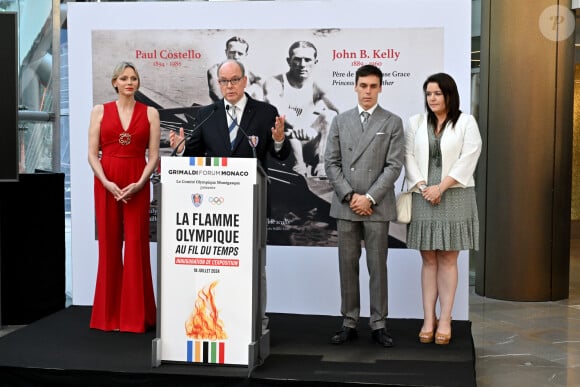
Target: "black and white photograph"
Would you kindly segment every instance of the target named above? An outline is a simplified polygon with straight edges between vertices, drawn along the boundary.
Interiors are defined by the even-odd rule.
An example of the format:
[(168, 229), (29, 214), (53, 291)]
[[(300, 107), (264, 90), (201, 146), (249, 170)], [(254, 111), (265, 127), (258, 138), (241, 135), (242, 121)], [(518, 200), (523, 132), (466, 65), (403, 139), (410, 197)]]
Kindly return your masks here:
[[(139, 66), (142, 80), (136, 99), (158, 109), (161, 121), (160, 156), (170, 156), (169, 132), (183, 127), (186, 132), (195, 130), (197, 109), (222, 97), (216, 85), (217, 65), (227, 59), (236, 59), (243, 63), (248, 80), (246, 91), (252, 98), (265, 101), (275, 106), (280, 114), (285, 116), (285, 134), (292, 147), (292, 155), (285, 160), (269, 159), (268, 169), (271, 210), (268, 220), (268, 245), (336, 247), (336, 222), (329, 214), (333, 190), (325, 174), (323, 156), (330, 124), (336, 115), (350, 107), (354, 90), (354, 70), (364, 64), (374, 64), (384, 71), (383, 91), (379, 102), (402, 115), (416, 102), (415, 84), (428, 74), (421, 62), (428, 60), (436, 67), (443, 67), (443, 28), (374, 29), (372, 35), (365, 29), (326, 28), (322, 29), (294, 29), (262, 30), (253, 29), (193, 30), (96, 30), (92, 31), (93, 101), (99, 103), (113, 97), (114, 89), (106, 87), (109, 69), (119, 60), (129, 60)], [(159, 201), (154, 174), (151, 207), (151, 240), (156, 242), (156, 221)], [(390, 231), (389, 242), (390, 247), (405, 247), (404, 229), (394, 224)], [(270, 39), (262, 39), (266, 33)]]

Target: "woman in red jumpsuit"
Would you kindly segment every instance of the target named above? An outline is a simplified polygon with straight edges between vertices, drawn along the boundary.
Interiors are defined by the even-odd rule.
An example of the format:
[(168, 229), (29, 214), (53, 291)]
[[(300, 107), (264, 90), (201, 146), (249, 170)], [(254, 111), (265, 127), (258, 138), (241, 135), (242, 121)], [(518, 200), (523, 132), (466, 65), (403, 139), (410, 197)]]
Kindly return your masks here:
[(150, 177), (158, 165), (160, 140), (160, 122), (158, 110), (135, 101), (134, 96), (140, 85), (139, 75), (134, 65), (128, 62), (121, 62), (115, 67), (112, 78), (112, 84), (118, 95), (118, 100), (94, 106), (90, 118), (88, 159), (95, 176), (94, 183), (95, 211), (99, 253), (97, 278), (90, 327), (106, 331), (117, 331), (142, 333), (155, 325), (156, 309), (150, 264), (149, 231)]

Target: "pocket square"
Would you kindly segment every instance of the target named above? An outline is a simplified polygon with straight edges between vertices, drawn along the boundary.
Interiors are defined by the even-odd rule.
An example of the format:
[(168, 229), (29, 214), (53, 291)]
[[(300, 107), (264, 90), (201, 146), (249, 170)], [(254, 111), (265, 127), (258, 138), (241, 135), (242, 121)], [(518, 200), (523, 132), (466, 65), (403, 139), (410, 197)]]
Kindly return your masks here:
[(386, 133), (382, 132), (378, 132), (374, 135), (383, 135)]

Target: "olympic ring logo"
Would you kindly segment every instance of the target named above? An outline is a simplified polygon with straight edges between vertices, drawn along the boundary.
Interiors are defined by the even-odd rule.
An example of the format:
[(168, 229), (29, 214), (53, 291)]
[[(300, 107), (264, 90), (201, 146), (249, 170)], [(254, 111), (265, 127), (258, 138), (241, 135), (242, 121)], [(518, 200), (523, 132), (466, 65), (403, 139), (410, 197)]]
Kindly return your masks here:
[(214, 196), (216, 197), (209, 197), (208, 200), (210, 204), (215, 205), (220, 205), (224, 203), (225, 201), (224, 197), (220, 197)]

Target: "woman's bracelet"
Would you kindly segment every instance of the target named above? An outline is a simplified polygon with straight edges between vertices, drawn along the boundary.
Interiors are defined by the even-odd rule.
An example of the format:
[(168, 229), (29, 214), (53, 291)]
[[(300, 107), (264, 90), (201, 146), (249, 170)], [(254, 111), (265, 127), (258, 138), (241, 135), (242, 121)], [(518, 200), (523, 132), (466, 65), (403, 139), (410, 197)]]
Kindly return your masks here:
[(442, 195), (440, 187), (440, 185), (437, 185), (437, 186), (439, 193), (440, 198)]

